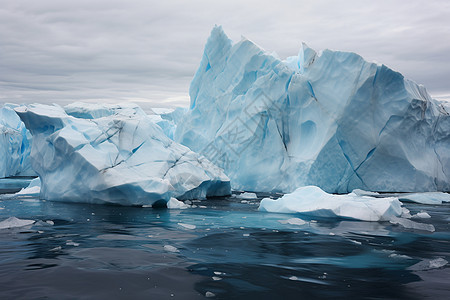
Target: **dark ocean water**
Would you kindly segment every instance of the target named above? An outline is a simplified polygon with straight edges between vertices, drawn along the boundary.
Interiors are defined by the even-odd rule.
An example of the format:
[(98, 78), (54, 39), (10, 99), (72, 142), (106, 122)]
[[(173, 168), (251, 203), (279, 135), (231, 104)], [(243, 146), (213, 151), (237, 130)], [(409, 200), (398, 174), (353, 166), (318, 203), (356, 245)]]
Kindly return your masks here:
[[(0, 201), (0, 222), (12, 216), (37, 221), (31, 226), (0, 230), (0, 299), (199, 299), (207, 297), (218, 299), (450, 299), (450, 246), (450, 205), (429, 205), (405, 204), (412, 214), (424, 210), (431, 215), (431, 219), (421, 219), (416, 221), (435, 225), (436, 232), (411, 230), (385, 222), (364, 222), (345, 220), (326, 220), (306, 218), (302, 216), (257, 212), (257, 200), (246, 203), (231, 197), (202, 201), (194, 208), (176, 210), (62, 203), (41, 201), (36, 199)], [(286, 219), (299, 217), (308, 222), (303, 225), (283, 224)]]

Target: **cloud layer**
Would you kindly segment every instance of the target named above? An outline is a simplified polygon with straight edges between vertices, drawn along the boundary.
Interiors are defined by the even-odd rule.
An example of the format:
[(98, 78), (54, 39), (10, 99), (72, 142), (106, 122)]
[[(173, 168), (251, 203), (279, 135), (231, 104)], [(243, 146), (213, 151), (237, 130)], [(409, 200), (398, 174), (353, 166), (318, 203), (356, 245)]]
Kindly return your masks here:
[(120, 101), (133, 101), (148, 106), (164, 106), (187, 105), (189, 83), (200, 61), (204, 44), (214, 24), (220, 24), (233, 40), (238, 41), (241, 34), (254, 41), (268, 51), (275, 51), (282, 58), (297, 54), (302, 40), (317, 50), (326, 48), (357, 52), (367, 59), (381, 62), (402, 73), (407, 77), (426, 86), (433, 96), (440, 97), (450, 94), (450, 2), (442, 1), (281, 1), (151, 1), (79, 0), (75, 2), (52, 0), (29, 1), (3, 0), (0, 9), (0, 102), (54, 102), (62, 104), (78, 100), (115, 102)]

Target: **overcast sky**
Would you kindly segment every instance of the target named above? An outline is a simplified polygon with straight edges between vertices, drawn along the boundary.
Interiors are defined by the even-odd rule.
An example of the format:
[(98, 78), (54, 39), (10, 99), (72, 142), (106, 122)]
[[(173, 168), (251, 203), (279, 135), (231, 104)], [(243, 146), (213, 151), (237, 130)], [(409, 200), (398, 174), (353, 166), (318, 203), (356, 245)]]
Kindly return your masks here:
[(73, 1), (51, 0), (28, 1), (14, 0), (0, 0), (0, 102), (26, 103), (35, 102), (52, 102), (64, 104), (78, 100), (97, 102), (133, 101), (143, 105), (156, 107), (187, 106), (189, 102), (188, 91), (190, 82), (200, 61), (206, 39), (215, 24), (221, 25), (230, 38), (237, 42), (243, 35), (270, 52), (275, 52), (282, 58), (297, 54), (302, 41), (317, 50), (326, 48), (357, 52), (370, 61), (381, 62), (402, 73), (408, 78), (425, 85), (432, 96), (450, 99), (450, 1), (357, 0), (353, 1), (244, 1), (197, 1), (81, 0)]

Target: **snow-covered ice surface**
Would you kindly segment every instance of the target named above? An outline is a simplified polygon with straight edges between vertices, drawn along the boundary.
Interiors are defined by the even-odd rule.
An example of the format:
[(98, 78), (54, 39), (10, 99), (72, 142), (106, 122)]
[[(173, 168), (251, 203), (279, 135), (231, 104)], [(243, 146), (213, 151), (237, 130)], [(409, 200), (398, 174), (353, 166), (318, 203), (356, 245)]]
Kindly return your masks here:
[(320, 55), (304, 44), (298, 55), (282, 61), (245, 38), (234, 44), (219, 27), (214, 27), (206, 44), (200, 65), (190, 87), (191, 107), (177, 127), (175, 140), (202, 154), (225, 169), (235, 190), (292, 192), (300, 186), (315, 185), (328, 192), (347, 193), (355, 189), (384, 192), (450, 191), (450, 115), (442, 103), (430, 97), (423, 86), (416, 84), (384, 65), (368, 62), (355, 53), (325, 50)]
[(344, 195), (335, 195), (326, 193), (318, 187), (314, 186), (306, 186), (297, 189), (292, 194), (286, 194), (282, 197), (276, 200), (268, 198), (264, 198), (260, 203), (259, 210), (263, 211), (279, 213), (299, 213), (316, 217), (339, 218), (348, 218), (367, 221), (388, 221), (395, 217), (399, 217), (403, 214), (402, 204), (398, 199), (393, 197), (383, 198), (377, 198), (366, 196), (359, 196), (352, 193)]
[(31, 166), (29, 158), (30, 154), (32, 139), (31, 135), (13, 109), (18, 106), (14, 104), (4, 104), (0, 109), (0, 178), (15, 176), (31, 176), (36, 175), (31, 168)]
[(75, 102), (64, 107), (66, 113), (77, 118), (90, 119), (95, 119), (115, 115), (137, 115), (142, 117), (146, 116), (160, 127), (167, 136), (172, 139), (178, 123), (182, 118), (187, 110), (188, 109), (179, 107), (174, 109), (166, 108), (153, 108), (146, 112), (140, 108), (137, 104), (126, 102), (118, 104), (113, 104), (103, 103), (99, 104), (95, 103)]
[[(172, 197), (179, 199), (202, 199), (208, 196), (221, 196), (230, 194), (230, 182), (221, 169), (215, 166), (204, 157), (192, 152), (186, 147), (174, 142), (165, 135), (160, 127), (153, 123), (138, 107), (121, 108), (113, 107), (114, 115), (100, 109), (95, 115), (92, 109), (76, 113), (72, 109), (71, 114), (81, 117), (69, 116), (61, 107), (37, 104), (15, 109), (33, 135), (33, 144), (31, 154), (32, 166), (41, 179), (40, 197), (47, 200), (96, 203), (112, 203), (124, 205), (151, 205), (157, 202), (166, 203)], [(94, 115), (90, 119), (88, 114)]]

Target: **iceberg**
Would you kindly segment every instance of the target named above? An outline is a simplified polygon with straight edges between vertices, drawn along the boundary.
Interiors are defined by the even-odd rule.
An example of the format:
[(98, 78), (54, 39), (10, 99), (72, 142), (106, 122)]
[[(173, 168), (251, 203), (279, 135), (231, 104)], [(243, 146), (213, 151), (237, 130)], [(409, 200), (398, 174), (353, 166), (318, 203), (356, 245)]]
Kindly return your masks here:
[(287, 194), (276, 200), (265, 198), (260, 202), (259, 211), (281, 213), (298, 213), (315, 217), (334, 218), (338, 217), (366, 221), (390, 221), (395, 217), (398, 221), (403, 214), (402, 204), (396, 197), (377, 198), (366, 196), (359, 196), (352, 193), (344, 195), (338, 195), (328, 194), (318, 187), (314, 186), (307, 186), (296, 189), (292, 194)]
[(252, 42), (244, 38), (234, 45), (220, 27), (214, 27), (206, 44), (201, 62), (190, 87), (190, 107), (177, 127), (174, 139), (205, 156), (224, 170), (231, 180), (233, 190), (291, 192), (301, 186), (315, 185), (330, 193), (348, 193), (355, 189), (377, 192), (417, 192), (450, 191), (450, 116), (446, 105), (431, 98), (424, 87), (404, 78), (401, 74), (381, 64), (368, 62), (356, 53), (327, 50), (317, 52), (303, 44), (297, 56), (282, 60), (268, 53)]
[(115, 115), (120, 115), (139, 116), (143, 117), (146, 116), (159, 126), (161, 127), (163, 131), (169, 138), (173, 139), (174, 134), (177, 125), (184, 115), (186, 111), (186, 108), (176, 107), (178, 108), (152, 108), (147, 113), (134, 103), (121, 103), (117, 104), (101, 103), (94, 103), (76, 102), (65, 106), (64, 109), (67, 114), (77, 118), (88, 119), (95, 119)]
[(64, 109), (56, 105), (33, 104), (28, 106), (16, 107), (16, 111), (33, 135), (33, 143), (31, 153), (31, 164), (41, 180), (40, 191), (40, 198), (55, 201), (61, 201), (95, 203), (107, 203), (125, 205), (156, 205), (165, 204), (172, 198), (183, 199), (202, 199), (209, 196), (222, 196), (231, 194), (230, 181), (223, 171), (205, 158), (168, 138), (159, 127), (137, 108), (117, 109), (112, 115), (101, 110), (95, 115), (92, 109), (77, 115), (72, 109), (70, 116)]
[(32, 170), (29, 158), (30, 154), (32, 138), (31, 135), (13, 109), (18, 105), (10, 104), (5, 104), (0, 109), (0, 178), (16, 176), (31, 176), (35, 175), (34, 171)]

